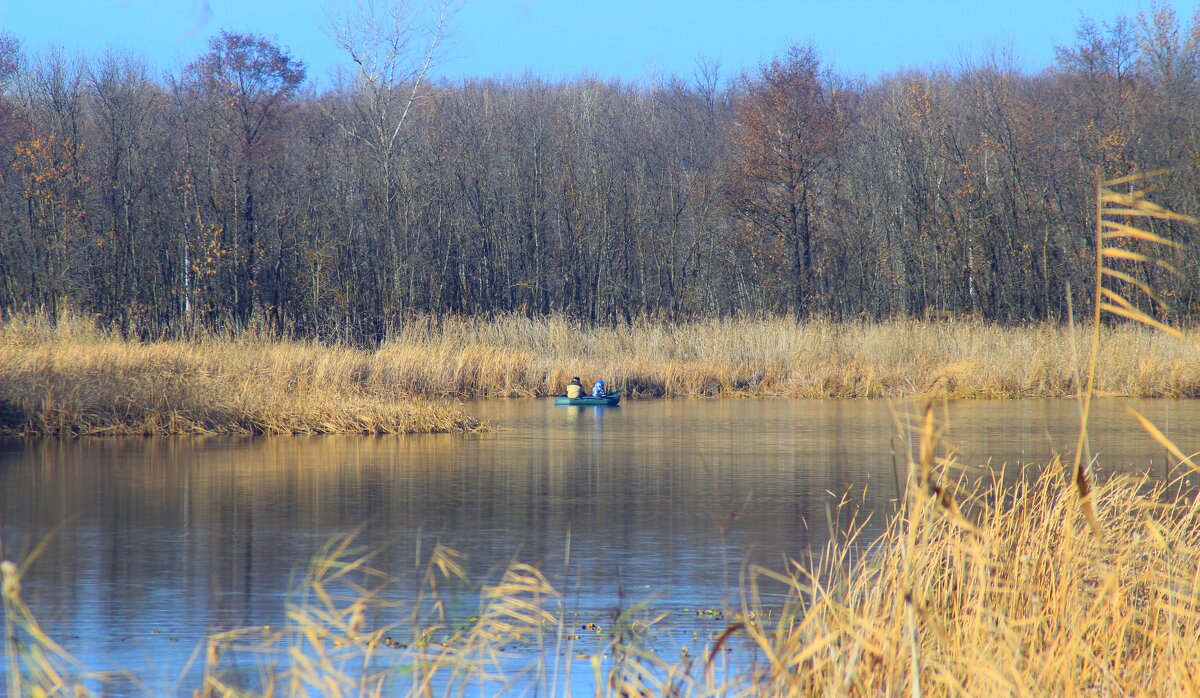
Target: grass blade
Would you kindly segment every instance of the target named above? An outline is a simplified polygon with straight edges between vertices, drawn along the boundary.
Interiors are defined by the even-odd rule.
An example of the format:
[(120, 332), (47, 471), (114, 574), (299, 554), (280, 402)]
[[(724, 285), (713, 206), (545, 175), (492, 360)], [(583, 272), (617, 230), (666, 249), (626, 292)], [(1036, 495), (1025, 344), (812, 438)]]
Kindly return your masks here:
[(1123, 403), (1123, 407), (1130, 415), (1134, 417), (1147, 433), (1157, 442), (1178, 459), (1181, 463), (1185, 464), (1194, 471), (1200, 472), (1200, 467), (1189, 457), (1183, 454), (1181, 450), (1152, 423), (1128, 404)]

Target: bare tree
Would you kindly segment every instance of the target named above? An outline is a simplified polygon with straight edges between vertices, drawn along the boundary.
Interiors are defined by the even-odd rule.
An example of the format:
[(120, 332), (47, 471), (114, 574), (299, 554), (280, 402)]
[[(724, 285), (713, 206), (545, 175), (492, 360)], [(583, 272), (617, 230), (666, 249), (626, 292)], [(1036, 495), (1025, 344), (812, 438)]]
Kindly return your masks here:
[(354, 3), (331, 5), (327, 8), (327, 33), (356, 65), (355, 86), (367, 96), (367, 122), (364, 129), (355, 124), (347, 124), (353, 135), (381, 154), (394, 152), (400, 134), (448, 35), (449, 24), (458, 6), (447, 2), (435, 5), (414, 3), (409, 0), (354, 0)]
[[(428, 75), (438, 59), (457, 5), (450, 2), (425, 3), (406, 0), (356, 0), (342, 5), (328, 5), (326, 13), (328, 34), (355, 64), (357, 70), (353, 77), (353, 95), (348, 110), (339, 120), (342, 129), (368, 152), (368, 170), (377, 174), (372, 184), (377, 196), (373, 211), (381, 220), (386, 267), (393, 274), (389, 287), (400, 287), (409, 251), (398, 238), (408, 238), (396, 225), (396, 200), (400, 190), (396, 182), (397, 161), (405, 125), (428, 82)], [(381, 297), (376, 311), (381, 314), (396, 310), (392, 301)]]

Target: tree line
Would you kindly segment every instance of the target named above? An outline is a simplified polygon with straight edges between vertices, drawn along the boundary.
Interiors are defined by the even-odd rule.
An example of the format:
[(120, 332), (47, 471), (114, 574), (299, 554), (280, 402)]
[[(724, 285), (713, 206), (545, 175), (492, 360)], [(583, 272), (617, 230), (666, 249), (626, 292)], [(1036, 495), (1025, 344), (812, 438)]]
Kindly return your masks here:
[[(794, 46), (745, 75), (724, 77), (715, 63), (699, 63), (694, 75), (639, 83), (583, 77), (559, 82), (530, 77), (431, 82), (428, 70), (443, 24), (407, 55), (395, 36), (365, 36), (348, 24), (333, 33), (359, 71), (319, 92), (306, 81), (305, 66), (284, 47), (259, 35), (222, 32), (183, 70), (156, 79), (138, 58), (117, 52), (88, 60), (53, 51), (30, 59), (11, 36), (0, 35), (0, 312), (84, 310), (130, 333), (157, 335), (258, 325), (306, 336), (372, 342), (408, 318), (428, 314), (563, 314), (598, 323), (633, 317), (682, 319), (743, 314), (876, 318), (962, 314), (1003, 322), (1066, 318), (1069, 302), (1085, 313), (1094, 261), (1095, 178), (1169, 167), (1154, 198), (1174, 210), (1200, 213), (1200, 14), (1185, 23), (1164, 3), (1136, 17), (1081, 23), (1075, 43), (1059, 48), (1054, 66), (1028, 75), (1001, 51), (950, 69), (908, 70), (867, 81), (839, 73), (808, 46)], [(1200, 309), (1200, 263), (1191, 228), (1169, 223), (1154, 231), (1183, 244), (1166, 263), (1137, 270), (1138, 279), (1161, 290), (1149, 312), (1192, 315)]]

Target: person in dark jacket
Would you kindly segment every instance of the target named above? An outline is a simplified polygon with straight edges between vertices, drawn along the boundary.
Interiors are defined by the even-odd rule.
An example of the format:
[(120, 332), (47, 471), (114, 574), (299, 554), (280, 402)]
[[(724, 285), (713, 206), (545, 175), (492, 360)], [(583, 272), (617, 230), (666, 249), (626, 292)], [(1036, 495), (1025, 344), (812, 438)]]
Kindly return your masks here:
[(567, 387), (567, 398), (578, 398), (584, 395), (583, 389), (584, 390), (579, 377), (575, 376)]

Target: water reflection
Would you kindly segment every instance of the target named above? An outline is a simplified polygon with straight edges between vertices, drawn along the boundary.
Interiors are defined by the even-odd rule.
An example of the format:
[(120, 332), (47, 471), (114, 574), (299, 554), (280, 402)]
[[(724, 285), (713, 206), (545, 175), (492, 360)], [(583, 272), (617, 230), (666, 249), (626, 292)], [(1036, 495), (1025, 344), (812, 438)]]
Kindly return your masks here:
[[(402, 577), (415, 578), (414, 556), (438, 541), (467, 552), (470, 573), (480, 577), (514, 559), (538, 565), (564, 586), (579, 609), (604, 609), (648, 598), (665, 607), (714, 606), (735, 595), (738, 565), (748, 558), (775, 566), (824, 543), (836, 494), (865, 491), (866, 511), (886, 512), (897, 494), (895, 469), (908, 448), (892, 405), (876, 401), (637, 401), (619, 408), (555, 407), (548, 401), (495, 401), (471, 404), (470, 411), (503, 427), (494, 433), (468, 436), (51, 440), (0, 441), (0, 537), (8, 560), (54, 531), (54, 538), (27, 578), (26, 596), (41, 619), (92, 667), (128, 667), (173, 679), (206, 631), (245, 624), (278, 624), (288, 584), (329, 536), (364, 525), (364, 543), (385, 550), (379, 564)], [(952, 406), (949, 436), (969, 464), (1040, 462), (1074, 447), (1076, 408), (1071, 401), (959, 402)], [(1101, 402), (1094, 407), (1092, 448), (1105, 470), (1137, 470), (1163, 463), (1163, 453), (1115, 403)], [(1190, 402), (1140, 401), (1136, 406), (1188, 450), (1198, 442), (1196, 408)]]

